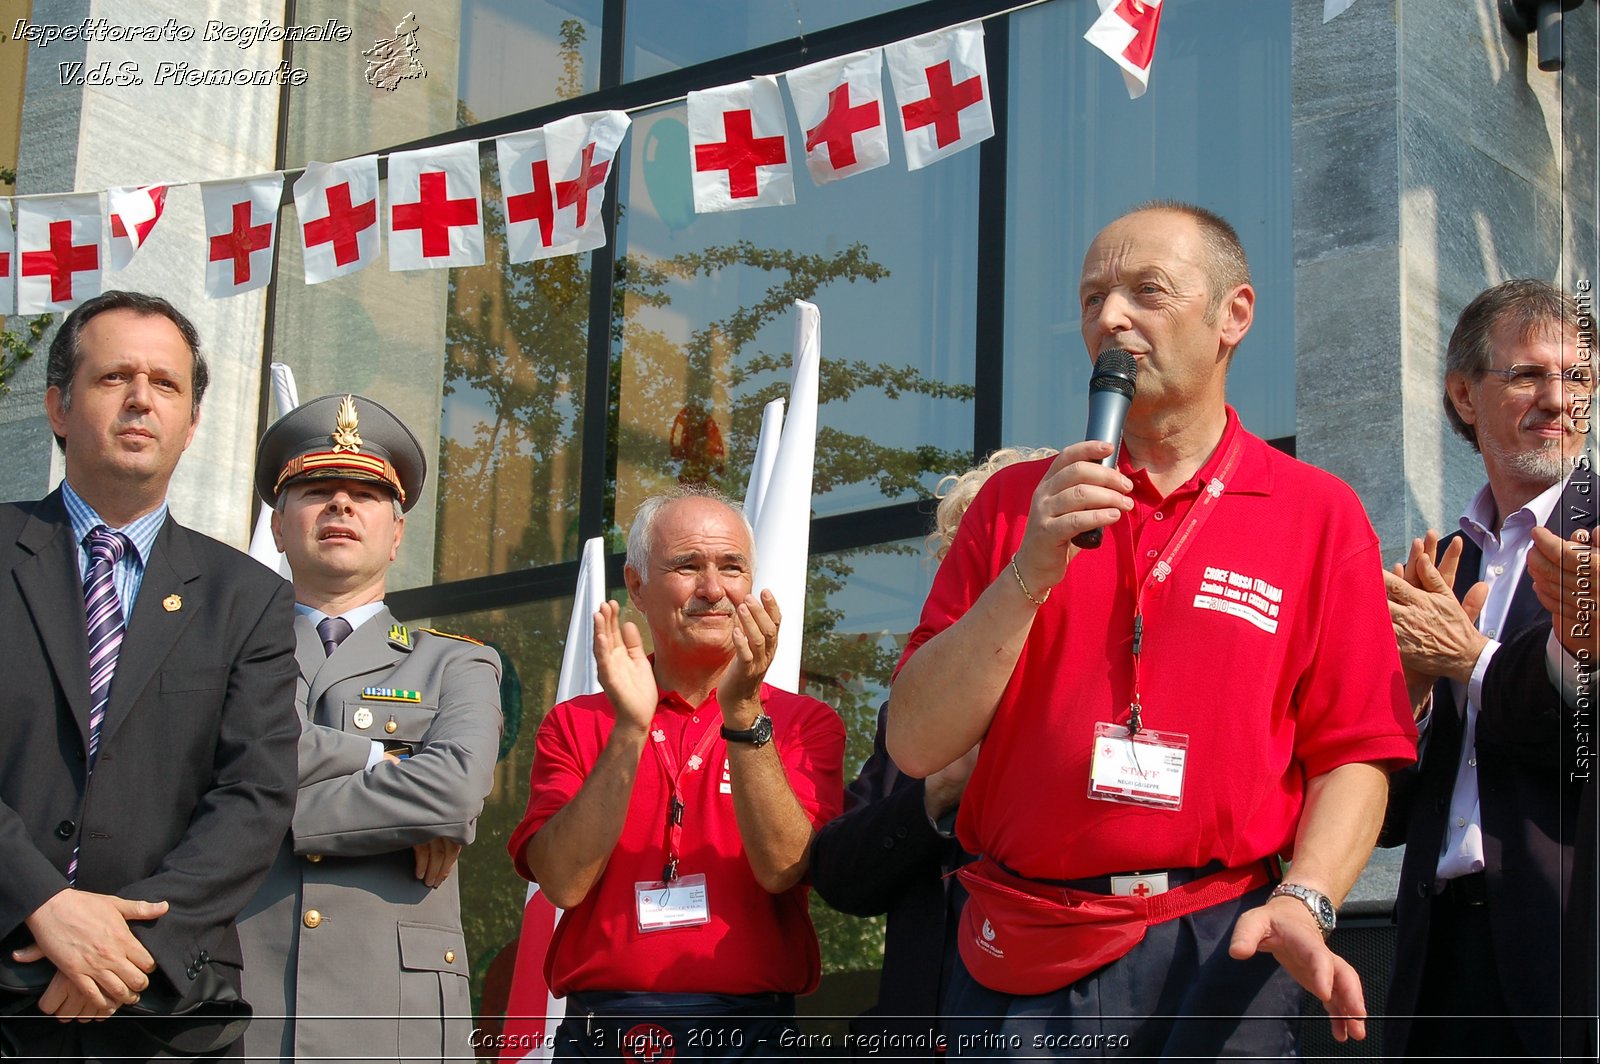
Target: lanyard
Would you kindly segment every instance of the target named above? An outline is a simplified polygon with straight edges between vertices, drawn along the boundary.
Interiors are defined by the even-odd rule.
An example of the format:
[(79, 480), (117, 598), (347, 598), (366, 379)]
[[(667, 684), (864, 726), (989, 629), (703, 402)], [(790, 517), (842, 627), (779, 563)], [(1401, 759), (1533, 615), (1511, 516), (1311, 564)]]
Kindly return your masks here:
[(653, 728), (651, 734), (653, 748), (671, 789), (671, 796), (667, 812), (666, 862), (663, 872), (663, 882), (672, 883), (677, 879), (681, 853), (682, 830), (685, 808), (681, 783), (684, 773), (699, 770), (705, 762), (705, 757), (713, 743), (720, 737), (719, 718), (714, 714), (685, 766), (679, 768), (674, 754), (668, 750), (664, 729)]
[[(1226, 484), (1237, 466), (1242, 453), (1242, 435), (1236, 432), (1217, 470), (1189, 507), (1177, 530), (1170, 537), (1165, 549), (1135, 592), (1132, 647), (1133, 671), (1133, 693), (1129, 708), (1130, 716), (1127, 726), (1130, 737), (1137, 735), (1143, 726), (1141, 716), (1140, 666), (1142, 643), (1145, 631), (1144, 606), (1147, 595), (1155, 585), (1164, 583), (1175, 569), (1179, 560), (1192, 544), (1224, 493)], [(1137, 577), (1137, 559), (1134, 532), (1130, 526), (1127, 531), (1130, 563), (1130, 583)]]

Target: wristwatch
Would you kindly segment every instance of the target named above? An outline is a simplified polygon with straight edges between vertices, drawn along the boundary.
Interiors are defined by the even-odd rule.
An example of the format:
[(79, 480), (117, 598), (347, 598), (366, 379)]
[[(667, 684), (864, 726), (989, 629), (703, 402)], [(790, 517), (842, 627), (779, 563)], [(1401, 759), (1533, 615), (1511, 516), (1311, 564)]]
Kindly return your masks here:
[(1316, 921), (1325, 938), (1335, 930), (1337, 919), (1335, 909), (1330, 899), (1321, 892), (1302, 885), (1285, 881), (1278, 884), (1272, 892), (1271, 897), (1284, 896), (1294, 897), (1303, 903)]
[(755, 718), (750, 728), (742, 730), (732, 730), (725, 724), (721, 726), (721, 735), (724, 740), (731, 742), (747, 743), (759, 748), (771, 741), (773, 734), (772, 718), (763, 713)]

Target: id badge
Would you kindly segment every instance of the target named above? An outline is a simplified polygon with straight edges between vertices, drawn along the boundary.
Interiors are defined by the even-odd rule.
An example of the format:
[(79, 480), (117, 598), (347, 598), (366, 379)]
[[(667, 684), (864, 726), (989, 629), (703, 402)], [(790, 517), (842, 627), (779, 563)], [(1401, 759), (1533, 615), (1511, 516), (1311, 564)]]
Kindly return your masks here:
[(638, 929), (641, 933), (672, 928), (700, 925), (709, 922), (706, 876), (702, 874), (679, 876), (671, 884), (660, 881), (648, 882), (636, 882), (636, 909)]
[(1101, 722), (1096, 724), (1088, 796), (1092, 799), (1177, 810), (1182, 808), (1188, 739), (1187, 734), (1143, 730), (1131, 738), (1125, 725)]

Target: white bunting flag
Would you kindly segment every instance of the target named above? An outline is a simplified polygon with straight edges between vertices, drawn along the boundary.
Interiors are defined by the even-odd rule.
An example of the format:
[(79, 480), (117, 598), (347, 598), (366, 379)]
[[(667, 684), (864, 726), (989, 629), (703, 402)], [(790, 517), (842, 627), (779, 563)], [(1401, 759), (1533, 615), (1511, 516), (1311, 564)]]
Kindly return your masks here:
[(994, 133), (981, 22), (973, 22), (888, 45), (884, 53), (897, 101), (908, 170), (917, 170), (990, 138)]
[(738, 84), (687, 93), (687, 113), (691, 151), (691, 175), (695, 210), (705, 213), (794, 203), (793, 172), (788, 150), (786, 113), (775, 76), (763, 76)]
[(103, 272), (101, 199), (98, 193), (33, 197), (13, 201), (16, 212), (16, 251), (19, 259), (16, 285), (18, 314), (36, 314), (70, 310), (81, 302), (101, 293)]
[(485, 258), (481, 185), (476, 141), (391, 154), (388, 163), (388, 216), (389, 264), (391, 271), (483, 265)]
[(15, 237), (12, 218), (12, 201), (8, 199), (0, 199), (0, 318), (9, 315), (13, 312), (15, 297), (15, 285), (14, 281), (16, 270)]
[(1084, 39), (1106, 54), (1121, 68), (1130, 98), (1139, 98), (1147, 89), (1161, 13), (1162, 0), (1098, 0), (1101, 14), (1085, 34)]
[(882, 78), (883, 55), (880, 48), (818, 62), (784, 74), (804, 138), (807, 169), (815, 183), (822, 184), (886, 165), (890, 157)]
[(282, 197), (283, 173), (276, 172), (240, 181), (204, 183), (200, 185), (206, 234), (206, 294), (211, 298), (224, 298), (261, 288), (270, 282), (279, 205)]
[(563, 247), (555, 244), (555, 205), (545, 133), (542, 128), (497, 138), (495, 143), (502, 193), (502, 206), (505, 222), (507, 256), (510, 263), (521, 263), (577, 252), (576, 247)]
[(573, 116), (553, 122), (543, 128), (549, 157), (555, 214), (553, 239), (558, 246), (572, 244), (577, 252), (592, 250), (605, 244), (603, 209), (606, 184), (617, 153), (632, 121), (623, 111), (606, 111)]
[(377, 258), (380, 248), (377, 155), (368, 155), (336, 163), (309, 162), (294, 186), (294, 199), (302, 230), (305, 284), (316, 284), (359, 271)]
[(168, 188), (164, 185), (150, 185), (139, 187), (120, 187), (107, 190), (108, 209), (110, 218), (109, 265), (110, 270), (123, 270), (130, 264), (135, 254), (147, 241), (162, 213)]

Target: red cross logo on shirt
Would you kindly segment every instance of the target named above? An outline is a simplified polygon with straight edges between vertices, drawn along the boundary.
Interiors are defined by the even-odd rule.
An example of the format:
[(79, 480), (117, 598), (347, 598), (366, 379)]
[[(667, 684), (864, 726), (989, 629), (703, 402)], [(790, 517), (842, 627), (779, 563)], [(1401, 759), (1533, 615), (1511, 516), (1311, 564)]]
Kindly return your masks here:
[(904, 125), (907, 132), (930, 124), (934, 126), (937, 147), (943, 148), (961, 137), (959, 111), (981, 101), (983, 97), (981, 77), (975, 75), (957, 84), (952, 83), (951, 62), (946, 60), (925, 69), (931, 96), (902, 106)]
[(427, 171), (419, 175), (419, 201), (393, 206), (393, 227), (395, 231), (420, 230), (423, 257), (444, 257), (450, 253), (449, 236), (451, 227), (476, 224), (478, 220), (477, 202), (474, 198), (449, 199), (445, 171)]
[(507, 201), (507, 223), (517, 223), (534, 219), (538, 224), (541, 242), (544, 247), (550, 247), (553, 237), (554, 204), (547, 160), (536, 160), (531, 165), (532, 191), (508, 196)]
[(70, 220), (57, 220), (49, 224), (49, 249), (42, 251), (24, 251), (21, 255), (21, 272), (24, 277), (49, 275), (51, 282), (51, 302), (67, 302), (73, 298), (73, 273), (99, 270), (98, 246), (94, 244), (76, 245), (72, 244), (72, 224)]
[(248, 200), (232, 204), (233, 229), (229, 232), (211, 237), (209, 245), (209, 261), (233, 260), (233, 286), (243, 285), (251, 279), (250, 255), (271, 245), (272, 223), (251, 224), (253, 204)]
[(876, 127), (881, 124), (879, 105), (875, 99), (852, 107), (850, 102), (849, 83), (842, 83), (828, 94), (828, 111), (818, 125), (807, 131), (805, 146), (807, 152), (813, 151), (819, 144), (826, 143), (830, 164), (835, 170), (856, 164), (857, 160), (854, 144), (854, 134)]
[(1143, 881), (1138, 881), (1132, 888), (1130, 893), (1137, 897), (1142, 898), (1151, 892), (1149, 885)]
[(350, 183), (346, 181), (329, 187), (325, 194), (328, 210), (326, 217), (305, 223), (304, 229), (307, 247), (332, 243), (336, 265), (343, 266), (359, 259), (358, 234), (376, 223), (376, 199), (359, 204), (352, 204)]
[(725, 112), (723, 117), (726, 140), (720, 143), (695, 145), (695, 170), (700, 171), (727, 170), (731, 199), (754, 198), (758, 194), (757, 168), (762, 165), (780, 164), (787, 160), (784, 138), (780, 136), (758, 138), (754, 136), (751, 110), (745, 109)]
[(609, 162), (602, 162), (596, 166), (592, 160), (597, 145), (591, 142), (584, 147), (581, 157), (581, 167), (577, 178), (570, 181), (557, 182), (555, 188), (555, 207), (559, 209), (577, 204), (577, 225), (581, 230), (587, 223), (587, 210), (590, 190), (604, 183), (609, 169)]
[(1121, 0), (1115, 13), (1135, 31), (1135, 36), (1123, 52), (1124, 57), (1140, 69), (1147, 70), (1151, 63), (1161, 9), (1160, 5), (1153, 5), (1141, 0)]

